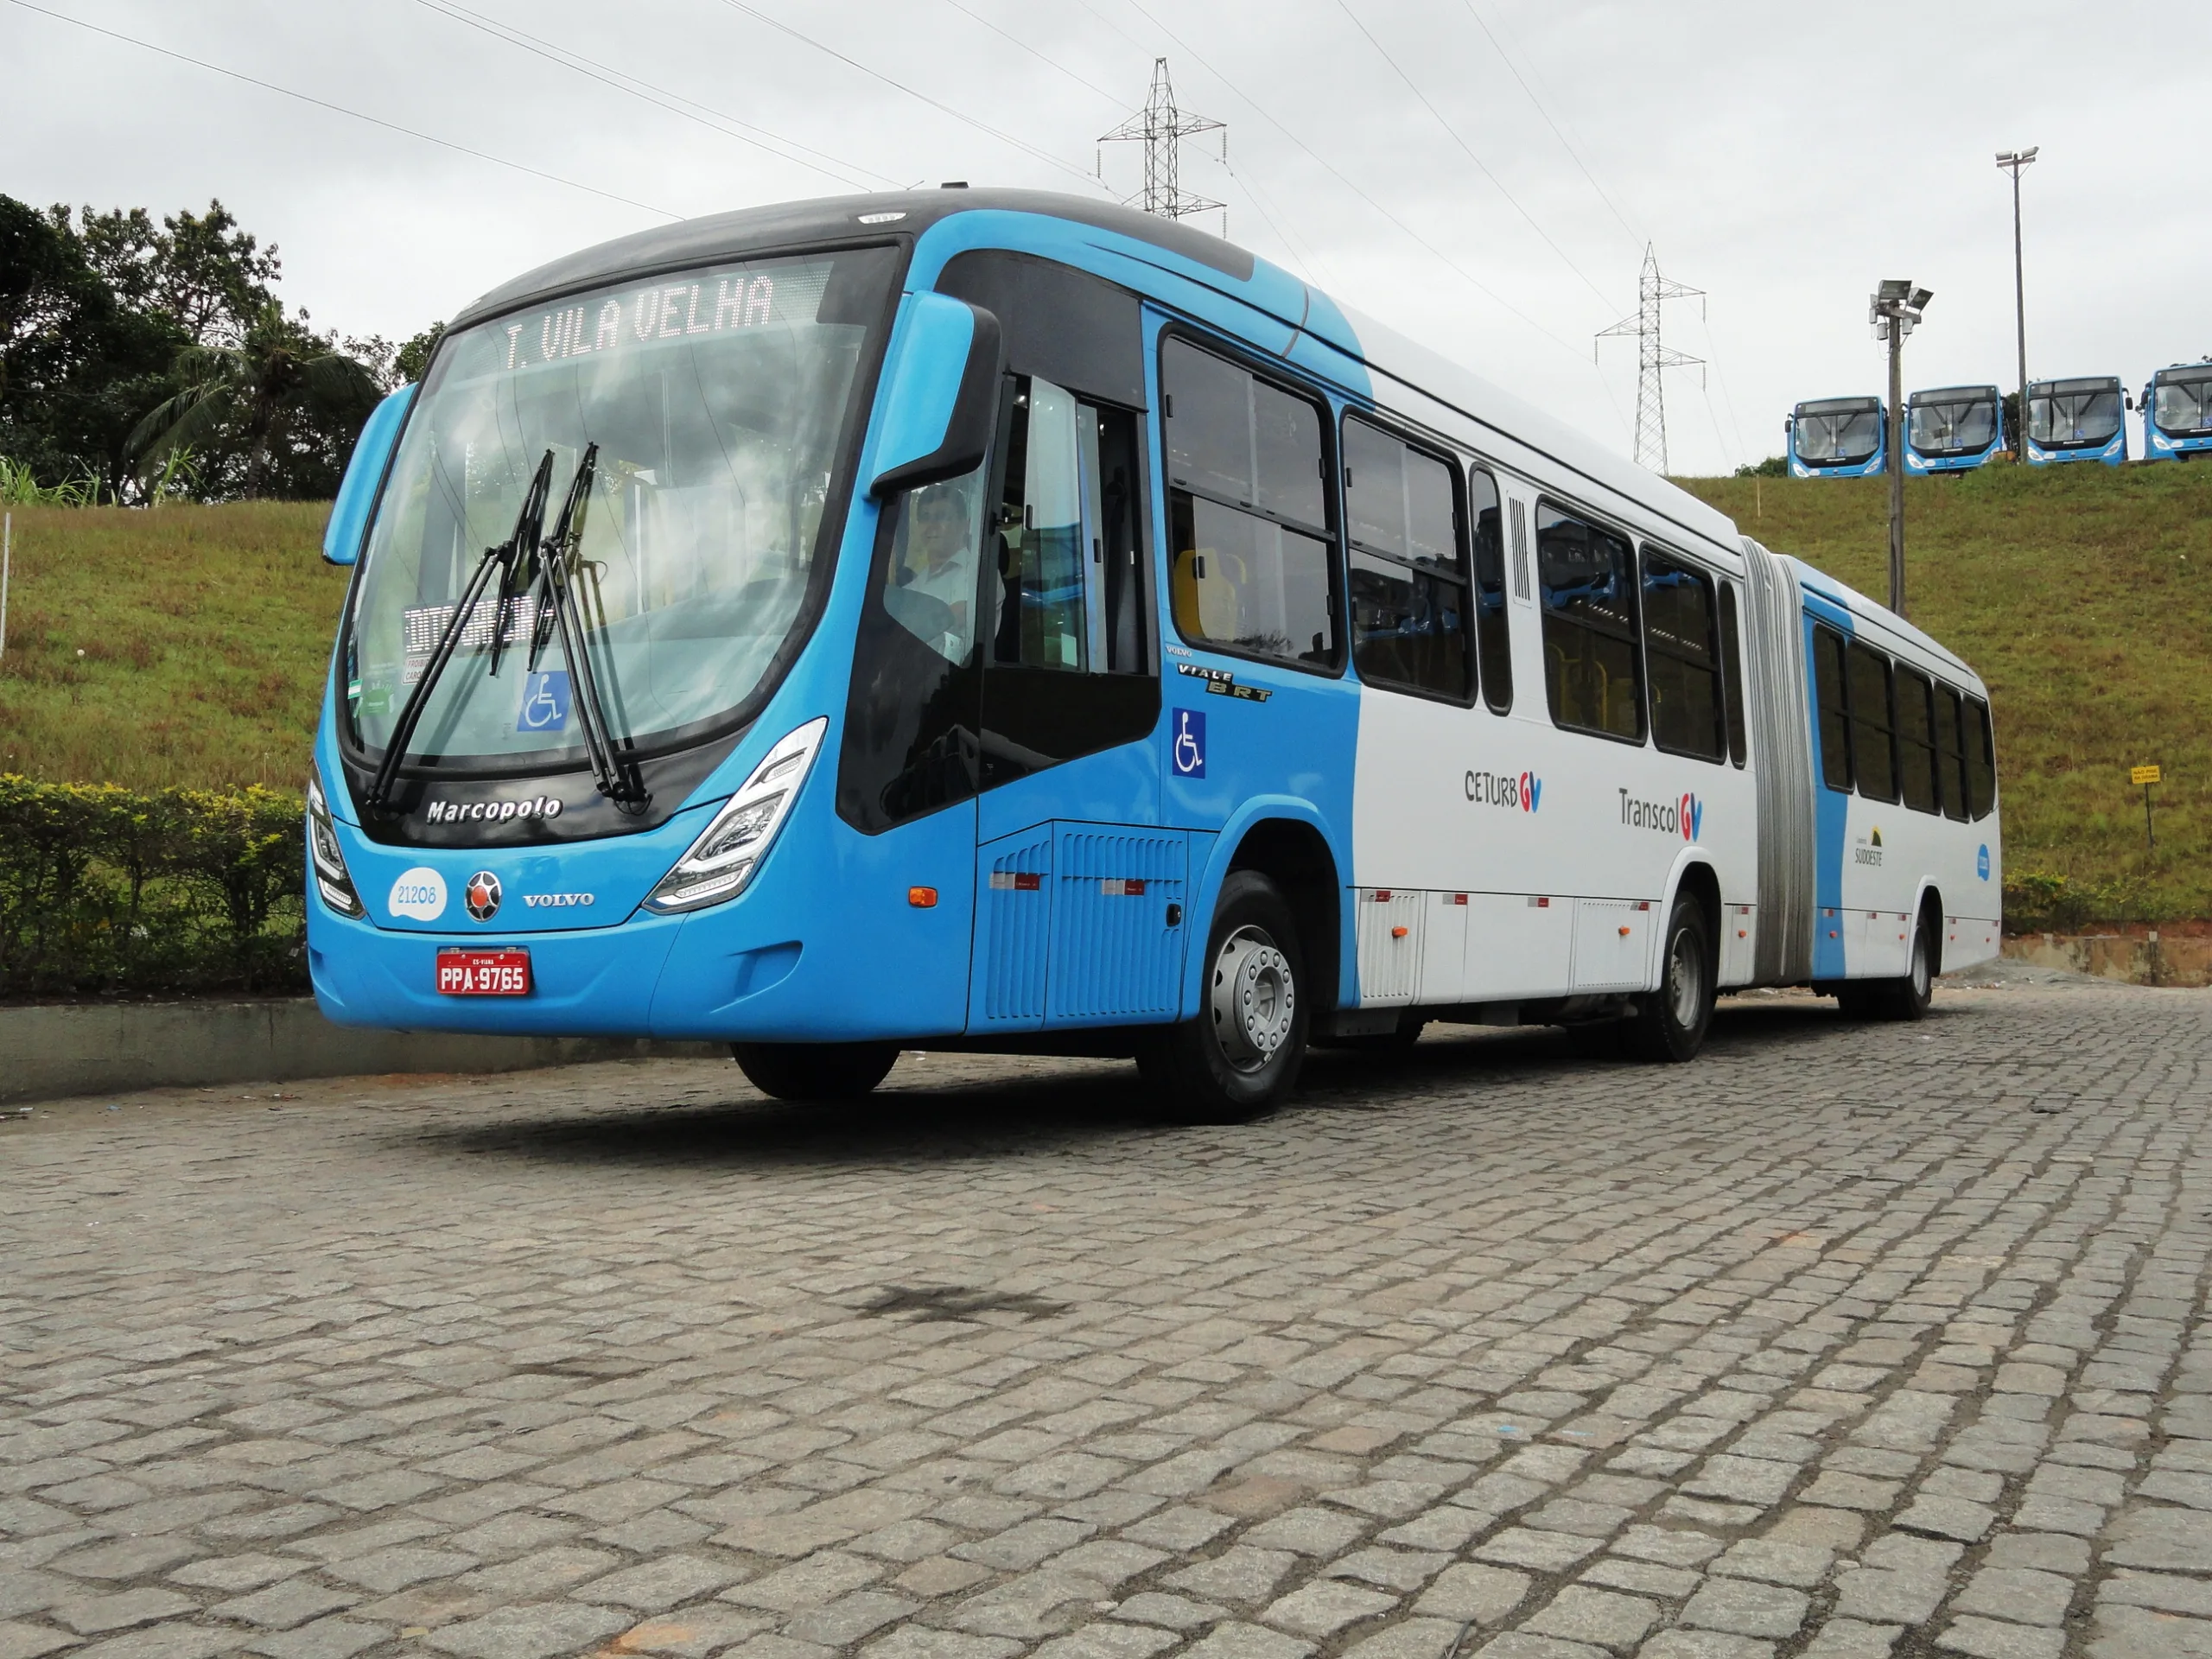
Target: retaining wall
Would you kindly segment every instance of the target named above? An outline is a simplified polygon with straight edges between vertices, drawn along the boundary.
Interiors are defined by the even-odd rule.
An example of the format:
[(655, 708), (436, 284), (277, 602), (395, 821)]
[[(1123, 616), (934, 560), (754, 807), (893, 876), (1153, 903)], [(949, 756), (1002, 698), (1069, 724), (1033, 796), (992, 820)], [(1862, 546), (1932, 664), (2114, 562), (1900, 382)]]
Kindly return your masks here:
[(2037, 933), (2007, 936), (2003, 942), (2003, 955), (2008, 958), (2134, 984), (2197, 988), (2212, 985), (2212, 934), (2197, 923), (2185, 928), (2136, 926), (2076, 934)]
[(0, 1102), (20, 1102), (151, 1087), (398, 1072), (496, 1072), (592, 1060), (658, 1057), (728, 1058), (726, 1046), (624, 1039), (523, 1038), (356, 1029), (334, 1026), (323, 1018), (311, 997), (236, 1001), (190, 1001), (0, 1007)]

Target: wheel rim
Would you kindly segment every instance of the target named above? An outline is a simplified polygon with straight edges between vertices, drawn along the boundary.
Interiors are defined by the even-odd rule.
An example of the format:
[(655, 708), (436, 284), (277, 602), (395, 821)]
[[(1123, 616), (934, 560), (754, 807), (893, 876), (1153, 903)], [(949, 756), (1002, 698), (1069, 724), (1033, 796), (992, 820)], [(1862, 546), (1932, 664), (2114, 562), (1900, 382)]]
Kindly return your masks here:
[(1910, 969), (1910, 978), (1915, 995), (1925, 1001), (1930, 993), (1931, 978), (1925, 928), (1916, 931)]
[(1210, 997), (1211, 1022), (1220, 1050), (1233, 1069), (1248, 1073), (1262, 1070), (1287, 1042), (1294, 1025), (1296, 990), (1289, 962), (1264, 930), (1249, 926), (1236, 931), (1224, 942), (1214, 965)]
[(1703, 961), (1692, 931), (1686, 927), (1676, 931), (1669, 957), (1667, 988), (1671, 1015), (1678, 1028), (1688, 1031), (1694, 1028), (1700, 1015), (1703, 995)]

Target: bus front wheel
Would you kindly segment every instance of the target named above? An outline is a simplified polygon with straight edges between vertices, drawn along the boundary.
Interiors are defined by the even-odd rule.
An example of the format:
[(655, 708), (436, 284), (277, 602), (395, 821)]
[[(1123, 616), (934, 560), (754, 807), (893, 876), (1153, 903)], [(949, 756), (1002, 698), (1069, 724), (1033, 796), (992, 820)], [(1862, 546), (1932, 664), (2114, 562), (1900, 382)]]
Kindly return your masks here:
[(765, 1094), (785, 1102), (814, 1102), (857, 1098), (871, 1092), (890, 1071), (899, 1052), (895, 1044), (854, 1043), (807, 1044), (793, 1043), (733, 1043), (733, 1056), (747, 1079)]
[(1161, 1115), (1184, 1123), (1231, 1123), (1252, 1121), (1274, 1110), (1291, 1092), (1302, 1060), (1309, 1020), (1309, 1001), (1294, 918), (1280, 889), (1267, 876), (1249, 870), (1235, 872), (1225, 880), (1207, 938), (1203, 1001), (1198, 1018), (1161, 1030), (1137, 1055), (1141, 1075), (1159, 1095)]

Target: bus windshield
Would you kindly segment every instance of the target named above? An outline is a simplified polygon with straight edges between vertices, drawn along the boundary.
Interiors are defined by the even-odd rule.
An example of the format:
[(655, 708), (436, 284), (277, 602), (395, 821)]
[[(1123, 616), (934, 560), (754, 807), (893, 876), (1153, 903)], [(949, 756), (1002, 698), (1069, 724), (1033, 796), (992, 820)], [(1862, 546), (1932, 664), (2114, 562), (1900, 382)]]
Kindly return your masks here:
[(2160, 380), (2155, 390), (2153, 420), (2159, 428), (2170, 433), (2198, 433), (2212, 429), (2212, 375), (2190, 379)]
[(1910, 404), (1909, 416), (1909, 441), (1915, 450), (1924, 454), (1953, 454), (1978, 452), (1987, 448), (1997, 436), (1998, 404), (1986, 392), (1977, 392), (1954, 398), (1936, 398)]
[(2120, 429), (2123, 415), (2122, 396), (2115, 383), (2101, 380), (2047, 383), (2031, 389), (2029, 431), (2031, 441), (2051, 447), (2100, 446), (2108, 442)]
[[(508, 539), (533, 476), (550, 451), (556, 500), (593, 444), (597, 447), (567, 563), (611, 739), (643, 751), (705, 737), (766, 684), (799, 619), (814, 565), (833, 548), (839, 526), (824, 519), (855, 415), (849, 407), (861, 365), (886, 314), (896, 255), (880, 248), (723, 264), (603, 289), (476, 325), (444, 342), (410, 419), (381, 496), (342, 645), (346, 709), (356, 741), (372, 753), (384, 747), (486, 550)], [(454, 654), (429, 695), (409, 751), (458, 766), (572, 765), (583, 753), (570, 672), (541, 583), (500, 601), (496, 583), (463, 625)]]
[(1881, 446), (1880, 408), (1874, 399), (1834, 399), (1798, 405), (1795, 420), (1795, 442), (1798, 458), (1809, 464), (1853, 464), (1870, 459)]

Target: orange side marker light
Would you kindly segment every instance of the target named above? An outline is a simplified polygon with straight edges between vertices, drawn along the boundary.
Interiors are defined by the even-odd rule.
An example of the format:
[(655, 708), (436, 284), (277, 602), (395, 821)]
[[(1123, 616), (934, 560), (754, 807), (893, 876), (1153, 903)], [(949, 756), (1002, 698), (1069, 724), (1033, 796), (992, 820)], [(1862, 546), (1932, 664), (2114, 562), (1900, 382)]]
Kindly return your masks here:
[(910, 906), (926, 909), (935, 907), (938, 901), (938, 891), (932, 887), (913, 886), (908, 889), (907, 899)]

